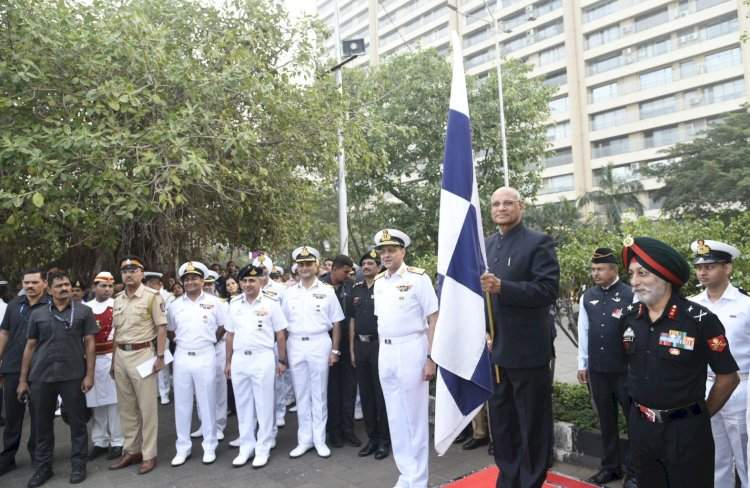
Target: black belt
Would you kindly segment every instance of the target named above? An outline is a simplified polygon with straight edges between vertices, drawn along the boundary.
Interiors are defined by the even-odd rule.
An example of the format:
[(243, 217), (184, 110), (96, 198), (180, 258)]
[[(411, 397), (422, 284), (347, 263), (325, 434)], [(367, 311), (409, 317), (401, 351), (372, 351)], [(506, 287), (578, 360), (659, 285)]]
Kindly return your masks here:
[(675, 420), (700, 415), (704, 410), (701, 404), (695, 403), (685, 407), (680, 407), (672, 409), (660, 410), (647, 407), (636, 402), (633, 402), (641, 415), (644, 419), (652, 423), (666, 423)]
[(358, 338), (360, 342), (367, 343), (374, 342), (378, 340), (378, 335), (376, 334), (357, 334), (356, 338)]

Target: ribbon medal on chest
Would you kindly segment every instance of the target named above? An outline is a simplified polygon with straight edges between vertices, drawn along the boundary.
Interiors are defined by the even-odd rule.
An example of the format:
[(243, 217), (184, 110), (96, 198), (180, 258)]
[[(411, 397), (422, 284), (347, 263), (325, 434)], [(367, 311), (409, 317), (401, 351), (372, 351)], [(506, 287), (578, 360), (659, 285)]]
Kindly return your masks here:
[(669, 347), (669, 355), (678, 356), (681, 354), (681, 350), (692, 351), (694, 348), (696, 338), (688, 336), (686, 332), (675, 330), (668, 330), (670, 331), (661, 333), (659, 340), (659, 345)]

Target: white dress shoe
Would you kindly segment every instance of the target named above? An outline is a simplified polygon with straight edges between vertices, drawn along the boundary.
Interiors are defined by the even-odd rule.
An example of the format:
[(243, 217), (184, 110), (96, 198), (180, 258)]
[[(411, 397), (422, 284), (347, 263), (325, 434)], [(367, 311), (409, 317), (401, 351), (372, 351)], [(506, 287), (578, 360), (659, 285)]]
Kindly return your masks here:
[(276, 439), (274, 438), (271, 442), (270, 446), (270, 450), (272, 450), (276, 448)]
[(171, 465), (174, 467), (181, 466), (190, 458), (191, 454), (189, 451), (184, 453), (179, 453), (179, 451), (171, 461)]
[(288, 409), (290, 411), (288, 412), (296, 413), (297, 411), (297, 406), (296, 404), (292, 406)]
[(315, 449), (319, 457), (326, 458), (330, 457), (331, 453), (330, 449), (324, 444), (323, 444), (319, 446), (315, 446)]
[(242, 451), (233, 459), (232, 463), (234, 467), (239, 467), (244, 466), (253, 454), (253, 451), (242, 452)]
[(204, 464), (211, 464), (216, 460), (216, 456), (215, 451), (211, 450), (206, 450), (203, 455), (202, 462)]
[(283, 417), (279, 417), (276, 421), (276, 426), (281, 428), (285, 426), (285, 418)]
[(218, 441), (222, 441), (224, 438), (225, 437), (223, 432), (219, 430), (217, 430), (216, 435), (217, 435), (217, 439)]
[(193, 438), (201, 438), (202, 436), (202, 429), (199, 427), (198, 429), (192, 432), (191, 431), (190, 437)]
[(313, 446), (298, 445), (289, 453), (289, 457), (292, 458), (296, 458), (300, 457), (310, 450)]
[(170, 400), (169, 397), (161, 397), (160, 401), (161, 405), (166, 405), (170, 404)]
[(256, 454), (256, 455), (252, 462), (252, 467), (258, 469), (256, 468), (261, 468), (263, 467), (268, 463), (269, 457), (268, 455), (260, 455)]
[(240, 447), (241, 443), (241, 439), (239, 437), (229, 442), (229, 446), (233, 448), (237, 448)]

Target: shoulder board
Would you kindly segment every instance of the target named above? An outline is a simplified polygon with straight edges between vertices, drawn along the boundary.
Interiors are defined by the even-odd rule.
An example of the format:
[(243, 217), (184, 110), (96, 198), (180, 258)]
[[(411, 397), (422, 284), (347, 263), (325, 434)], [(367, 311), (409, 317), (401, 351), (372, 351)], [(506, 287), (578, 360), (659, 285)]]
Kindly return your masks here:
[(269, 292), (265, 290), (264, 290), (261, 292), (263, 296), (270, 299), (274, 301), (279, 301), (279, 297), (277, 293), (273, 292)]
[(691, 301), (687, 301), (687, 303), (680, 306), (680, 310), (684, 316), (691, 318), (695, 322), (700, 326), (703, 320), (709, 317), (715, 317), (714, 313), (706, 307), (697, 303)]
[(148, 287), (144, 285), (143, 289), (144, 288), (147, 291), (153, 294), (157, 294), (159, 293), (158, 290), (156, 290), (152, 288)]
[(265, 295), (270, 296), (276, 296), (279, 294), (276, 291), (268, 289), (269, 290), (264, 290), (261, 292)]
[(738, 287), (737, 286), (737, 290), (742, 294), (746, 296), (750, 296), (747, 291), (742, 288)]
[(423, 275), (421, 274), (425, 274), (425, 270), (422, 268), (408, 266), (407, 269), (407, 271), (413, 273)]
[(386, 271), (384, 271), (378, 274), (374, 277), (374, 280), (376, 280), (385, 276)]

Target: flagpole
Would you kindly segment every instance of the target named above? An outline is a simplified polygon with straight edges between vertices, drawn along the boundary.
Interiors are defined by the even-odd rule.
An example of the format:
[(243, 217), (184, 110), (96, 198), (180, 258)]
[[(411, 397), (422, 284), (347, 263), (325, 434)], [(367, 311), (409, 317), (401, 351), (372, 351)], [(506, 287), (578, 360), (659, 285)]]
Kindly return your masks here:
[[(485, 292), (485, 301), (487, 305), (487, 313), (490, 333), (490, 337), (493, 344), (494, 344), (495, 332), (495, 328), (493, 312), (491, 297), (489, 292)], [(494, 364), (495, 381), (497, 385), (501, 383), (501, 370), (498, 364)]]
[(495, 34), (495, 63), (498, 87), (499, 109), (500, 134), (501, 142), (501, 150), (503, 166), (504, 180), (504, 186), (509, 188), (509, 173), (507, 149), (506, 130), (506, 124), (504, 110), (504, 98), (503, 91), (502, 70), (501, 65), (502, 61), (500, 49), (500, 43), (499, 39), (500, 35), (499, 23), (499, 19), (495, 17), (489, 8), (487, 0), (484, 3), (485, 9), (492, 20)]
[[(344, 255), (348, 255), (348, 242), (347, 201), (346, 178), (343, 125), (341, 121), (337, 129), (338, 151), (337, 159), (338, 167), (338, 212), (339, 234), (340, 253)], [(335, 43), (336, 61), (339, 68), (336, 71), (336, 84), (340, 95), (343, 96), (343, 75), (340, 63), (341, 61), (341, 41), (339, 1), (334, 0), (335, 14)]]

